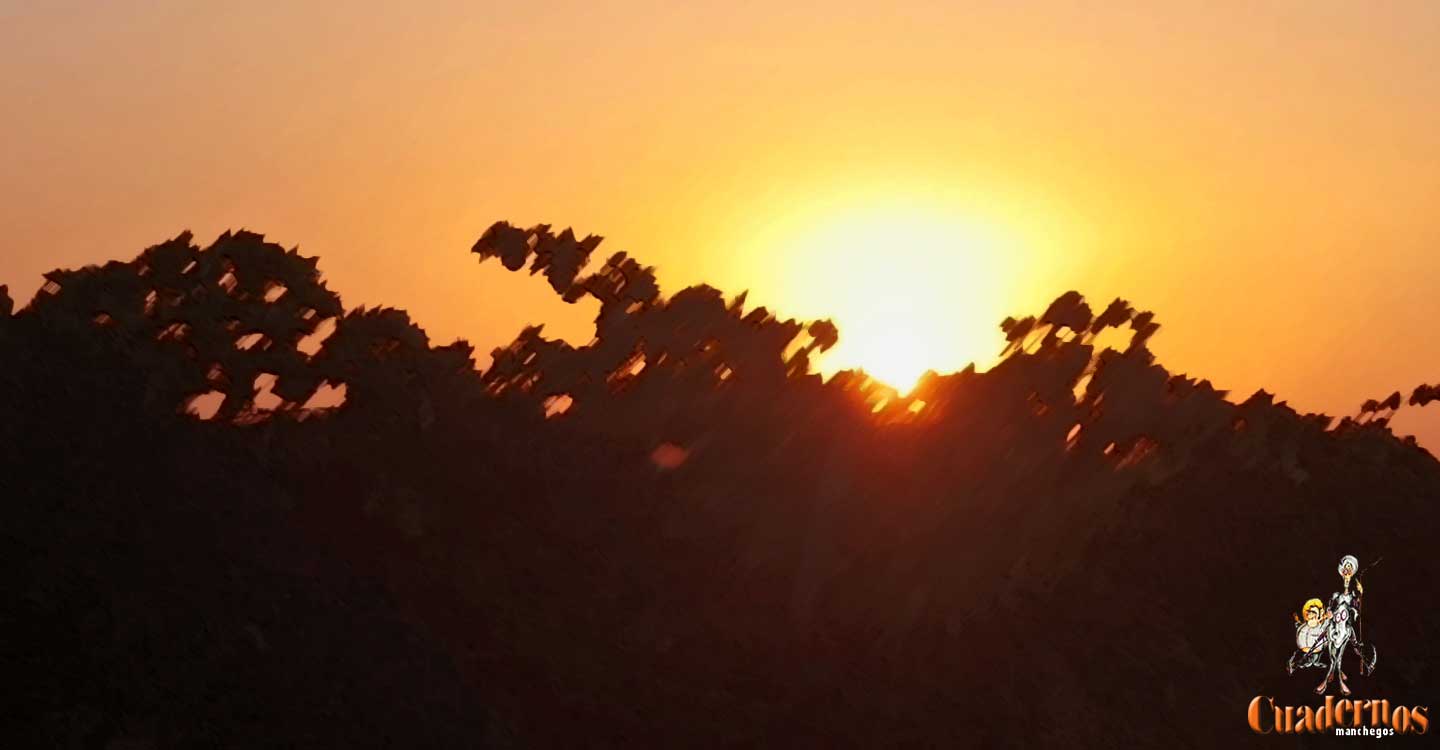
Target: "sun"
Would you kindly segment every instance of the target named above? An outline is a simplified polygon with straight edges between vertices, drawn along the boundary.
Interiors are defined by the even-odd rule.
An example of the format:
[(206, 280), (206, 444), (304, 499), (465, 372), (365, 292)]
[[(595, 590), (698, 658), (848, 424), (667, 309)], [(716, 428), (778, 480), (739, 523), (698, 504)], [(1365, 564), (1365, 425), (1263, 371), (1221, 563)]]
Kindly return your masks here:
[(926, 344), (912, 328), (886, 325), (882, 323), (877, 325), (844, 324), (842, 340), (847, 344), (842, 348), (837, 348), (832, 366), (825, 369), (842, 369), (846, 367), (858, 367), (904, 394), (912, 390), (922, 375), (928, 370), (941, 367)]
[(822, 374), (857, 367), (904, 393), (911, 391), (925, 371), (953, 372), (973, 362), (986, 366), (998, 354), (1001, 338), (998, 328), (1016, 272), (1007, 261), (1015, 256), (1006, 237), (994, 227), (949, 207), (918, 201), (891, 200), (839, 207), (801, 222), (779, 239), (785, 302), (806, 314), (831, 318), (840, 329), (839, 344), (818, 363)]

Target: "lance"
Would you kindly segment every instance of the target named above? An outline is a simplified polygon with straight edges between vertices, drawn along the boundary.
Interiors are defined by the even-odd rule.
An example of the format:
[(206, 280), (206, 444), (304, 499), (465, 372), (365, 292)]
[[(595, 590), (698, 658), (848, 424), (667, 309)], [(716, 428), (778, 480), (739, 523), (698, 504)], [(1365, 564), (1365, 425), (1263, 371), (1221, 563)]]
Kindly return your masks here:
[[(1359, 583), (1362, 574), (1371, 570), (1383, 560), (1383, 556), (1375, 560), (1354, 575), (1354, 577)], [(1362, 616), (1358, 625), (1357, 632), (1357, 639), (1359, 643), (1364, 644), (1363, 633), (1363, 623), (1366, 617)], [(1358, 594), (1363, 598), (1363, 593)]]

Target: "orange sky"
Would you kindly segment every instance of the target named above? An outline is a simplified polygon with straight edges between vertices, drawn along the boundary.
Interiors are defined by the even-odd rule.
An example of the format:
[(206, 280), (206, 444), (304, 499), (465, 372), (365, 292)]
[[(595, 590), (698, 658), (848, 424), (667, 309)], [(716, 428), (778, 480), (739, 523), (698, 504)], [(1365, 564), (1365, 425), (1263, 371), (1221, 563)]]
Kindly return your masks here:
[[(603, 251), (628, 250), (658, 267), (668, 290), (703, 279), (794, 316), (834, 316), (843, 338), (830, 366), (860, 364), (901, 377), (923, 364), (946, 370), (994, 358), (1003, 315), (1035, 312), (1060, 291), (1076, 287), (1101, 306), (1117, 293), (1156, 311), (1165, 327), (1153, 346), (1167, 364), (1245, 394), (1264, 384), (1301, 408), (1349, 414), (1363, 399), (1440, 377), (1440, 351), (1431, 332), (1440, 312), (1440, 2), (977, 3), (646, 3), (324, 3), (22, 2), (0, 1), (0, 279), (24, 302), (45, 270), (124, 257), (189, 227), (206, 243), (225, 228), (245, 226), (322, 257), (322, 268), (349, 305), (383, 302), (407, 308), (441, 342), (464, 335), (485, 352), (532, 320), (583, 341), (586, 311), (566, 307), (540, 282), (476, 264), (466, 250), (490, 221), (549, 222), (607, 236)], [(1440, 446), (1440, 409), (1403, 412), (1396, 427)]]

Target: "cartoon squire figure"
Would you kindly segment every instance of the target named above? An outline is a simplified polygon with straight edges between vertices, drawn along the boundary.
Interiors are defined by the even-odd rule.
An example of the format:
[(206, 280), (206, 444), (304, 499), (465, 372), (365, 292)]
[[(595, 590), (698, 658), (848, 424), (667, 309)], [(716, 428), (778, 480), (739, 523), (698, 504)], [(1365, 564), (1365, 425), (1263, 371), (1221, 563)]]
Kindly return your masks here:
[(1291, 656), (1287, 665), (1287, 673), (1293, 674), (1296, 669), (1308, 668), (1322, 666), (1325, 650), (1322, 646), (1327, 632), (1326, 628), (1327, 624), (1325, 603), (1316, 597), (1305, 602), (1301, 610), (1303, 617), (1295, 616), (1296, 624), (1296, 634), (1295, 638), (1297, 649)]

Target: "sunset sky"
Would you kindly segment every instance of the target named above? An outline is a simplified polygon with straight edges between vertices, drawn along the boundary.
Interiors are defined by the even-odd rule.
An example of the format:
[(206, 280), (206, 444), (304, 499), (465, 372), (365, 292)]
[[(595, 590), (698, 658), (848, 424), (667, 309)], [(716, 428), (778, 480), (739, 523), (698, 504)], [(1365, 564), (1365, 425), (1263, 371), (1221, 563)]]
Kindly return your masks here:
[[(606, 236), (601, 255), (622, 249), (657, 267), (668, 292), (702, 280), (793, 317), (833, 317), (843, 342), (826, 367), (861, 365), (895, 381), (995, 359), (1004, 315), (1036, 313), (1055, 295), (1074, 287), (1099, 307), (1118, 294), (1155, 313), (1164, 327), (1152, 346), (1171, 369), (1204, 376), (1241, 398), (1263, 385), (1301, 409), (1352, 414), (1360, 402), (1440, 376), (1440, 2), (1199, 2), (667, 3), (93, 2), (0, 0), (0, 280), (23, 305), (49, 269), (126, 258), (189, 227), (204, 244), (226, 228), (247, 227), (322, 258), (321, 268), (348, 305), (385, 303), (405, 308), (441, 343), (465, 336), (484, 354), (531, 321), (583, 343), (592, 309), (565, 306), (542, 281), (479, 265), (467, 249), (492, 220), (551, 224)], [(1396, 427), (1440, 447), (1440, 407), (1402, 412)]]

